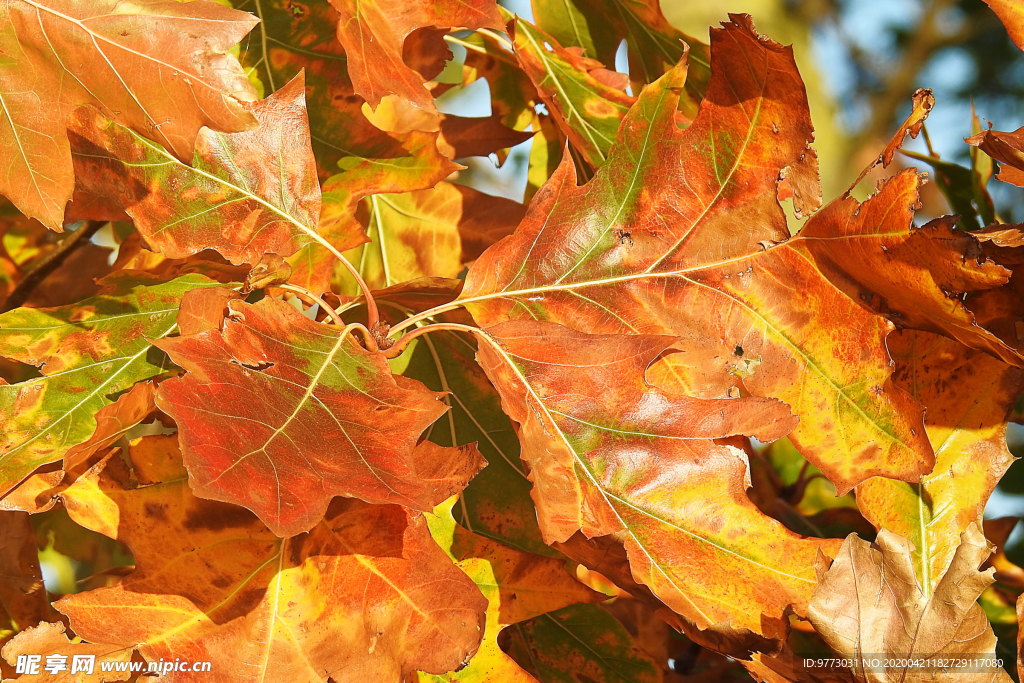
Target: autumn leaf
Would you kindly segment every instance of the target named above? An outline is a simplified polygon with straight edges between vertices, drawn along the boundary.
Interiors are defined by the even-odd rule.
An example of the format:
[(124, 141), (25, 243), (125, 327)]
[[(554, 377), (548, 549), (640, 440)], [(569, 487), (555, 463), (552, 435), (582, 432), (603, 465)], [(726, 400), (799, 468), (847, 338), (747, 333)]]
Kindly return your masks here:
[(799, 252), (808, 256), (824, 276), (852, 299), (857, 299), (902, 326), (949, 336), (970, 347), (987, 351), (1007, 363), (1024, 366), (1024, 360), (1019, 353), (979, 324), (963, 302), (963, 293), (998, 288), (1009, 280), (1010, 270), (986, 258), (976, 238), (953, 228), (955, 217), (938, 218), (919, 228), (913, 225), (913, 209), (919, 205), (920, 178), (914, 169), (908, 169), (887, 180), (871, 198), (861, 204), (847, 195), (835, 200), (812, 217), (792, 244)]
[[(82, 443), (74, 446), (65, 452), (61, 469), (53, 470), (46, 466), (42, 467), (0, 499), (0, 509), (25, 511), (34, 514), (50, 510), (57, 502), (57, 495), (106, 454), (106, 449), (114, 444), (140, 423), (155, 410), (156, 389), (153, 382), (139, 382), (113, 402), (100, 408), (95, 414), (96, 428), (91, 437)], [(182, 325), (182, 317), (179, 311), (178, 324)]]
[(567, 683), (585, 676), (585, 680), (597, 683), (660, 683), (664, 680), (661, 668), (637, 646), (631, 634), (612, 616), (596, 605), (574, 605), (521, 623), (508, 630), (504, 649), (541, 683)]
[(1024, 8), (1018, 0), (983, 0), (990, 7), (1004, 25), (1012, 40), (1020, 49), (1024, 50)]
[(241, 45), (241, 62), (266, 96), (282, 88), (301, 72), (305, 72), (306, 94), (312, 146), (321, 176), (325, 179), (341, 170), (360, 170), (371, 176), (389, 176), (404, 171), (410, 182), (419, 182), (413, 189), (422, 189), (434, 185), (427, 179), (446, 163), (437, 150), (436, 136), (428, 133), (392, 134), (381, 130), (369, 122), (362, 112), (363, 98), (356, 94), (348, 77), (346, 54), (334, 35), (340, 16), (327, 2), (296, 3), (291, 0), (240, 0), (235, 7), (251, 12), (260, 19), (259, 25)]
[(498, 641), (502, 629), (573, 604), (606, 600), (605, 596), (586, 587), (568, 573), (564, 559), (549, 558), (518, 550), (469, 532), (456, 524), (451, 514), (451, 500), (440, 506), (428, 520), (434, 540), (456, 560), (456, 565), (471, 578), (488, 601), (485, 633), (480, 649), (461, 671), (438, 676), (420, 673), (419, 683), (438, 683), (445, 681), (464, 683), (533, 683), (533, 679), (499, 648)]
[[(722, 623), (777, 638), (784, 612), (791, 604), (801, 612), (813, 588), (812, 568), (818, 551), (834, 552), (836, 544), (801, 538), (760, 513), (746, 496), (748, 466), (742, 452), (713, 441), (734, 434), (751, 434), (766, 442), (784, 435), (796, 423), (783, 404), (769, 399), (696, 399), (667, 393), (647, 383), (646, 370), (675, 341), (670, 337), (647, 335), (585, 335), (550, 323), (510, 322), (486, 328), (478, 359), (501, 395), (504, 410), (516, 421), (545, 542), (564, 542), (579, 530), (589, 538), (615, 534), (625, 545), (633, 577), (699, 630)], [(732, 577), (727, 586), (717, 581), (723, 571)]]
[(0, 72), (0, 96), (5, 114), (0, 125), (0, 149), (6, 162), (0, 189), (24, 213), (60, 232), (66, 206), (75, 185), (66, 128), (68, 118), (77, 107), (93, 104), (112, 120), (164, 145), (179, 159), (189, 159), (199, 131), (204, 126), (230, 132), (248, 129), (253, 119), (243, 104), (257, 99), (237, 60), (226, 53), (256, 24), (251, 16), (208, 1), (169, 4), (160, 0), (137, 0), (129, 5), (112, 0), (97, 0), (86, 3), (73, 0), (14, 0), (0, 8), (0, 49), (6, 56)]
[(417, 445), (421, 432), (445, 412), (438, 395), (412, 380), (392, 376), (382, 355), (362, 349), (348, 330), (331, 328), (315, 323), (281, 300), (266, 298), (254, 305), (232, 300), (221, 328), (155, 342), (187, 374), (161, 384), (156, 403), (177, 422), (186, 465), (197, 496), (242, 505), (254, 511), (277, 534), (286, 537), (311, 529), (323, 516), (333, 496), (357, 497), (373, 503), (394, 503), (425, 511), (462, 489), (485, 463), (474, 445), (446, 449), (427, 442)]
[(914, 547), (912, 554), (914, 569), (925, 595), (929, 595), (950, 564), (963, 533), (971, 523), (980, 524), (989, 495), (1013, 459), (1006, 447), (1005, 418), (1024, 390), (1024, 372), (979, 351), (970, 350), (950, 340), (927, 333), (904, 330), (889, 337), (889, 348), (898, 364), (895, 379), (927, 407), (926, 428), (936, 454), (935, 470), (916, 484), (880, 478), (871, 479), (857, 487), (857, 501), (861, 512), (880, 529), (884, 527), (906, 538)]
[(407, 36), (417, 29), (425, 27), (457, 27), (470, 29), (487, 28), (502, 31), (504, 27), (497, 5), (493, 0), (329, 0), (340, 15), (337, 31), (337, 38), (345, 48), (349, 73), (356, 92), (375, 108), (384, 96), (394, 93), (428, 112), (436, 111), (431, 95), (423, 85), (426, 79), (403, 61), (403, 49)]
[[(253, 130), (236, 133), (219, 133), (207, 128), (200, 131), (191, 165), (182, 164), (163, 148), (91, 111), (78, 112), (70, 128), (80, 190), (85, 193), (115, 196), (149, 245), (171, 258), (181, 258), (213, 248), (233, 263), (257, 263), (266, 251), (288, 256), (306, 244), (326, 239), (319, 234), (320, 190), (309, 137), (304, 96), (304, 82), (301, 74), (282, 89), (251, 107), (258, 124)], [(341, 241), (341, 248), (351, 247), (351, 239)]]
[[(676, 125), (677, 71), (644, 91), (625, 119), (609, 159), (588, 184), (577, 187), (572, 166), (566, 162), (534, 200), (516, 233), (488, 250), (471, 268), (460, 300), (482, 326), (513, 318), (538, 318), (594, 333), (669, 334), (683, 339), (685, 376), (671, 380), (705, 392), (714, 386), (721, 396), (738, 381), (752, 395), (776, 397), (788, 403), (801, 420), (791, 437), (803, 455), (825, 473), (842, 493), (875, 474), (911, 480), (931, 470), (934, 458), (925, 437), (919, 405), (890, 382), (891, 368), (884, 341), (892, 326), (831, 285), (822, 272), (799, 251), (802, 235), (791, 238), (775, 193), (783, 170), (795, 188), (816, 187), (816, 159), (808, 147), (811, 135), (806, 102), (789, 50), (756, 35), (747, 18), (733, 17), (736, 21), (712, 32), (713, 75), (701, 112), (685, 131)], [(817, 194), (796, 199), (805, 211), (817, 205)], [(750, 71), (748, 63), (767, 65)]]
[[(974, 522), (964, 532), (947, 570), (932, 591), (925, 594), (914, 575), (911, 542), (883, 528), (874, 544), (850, 535), (831, 566), (820, 578), (808, 609), (808, 618), (822, 637), (840, 657), (859, 657), (895, 660), (894, 665), (855, 667), (852, 672), (854, 681), (890, 681), (909, 680), (948, 681), (963, 680), (962, 666), (936, 667), (928, 665), (918, 668), (899, 663), (916, 657), (957, 659), (958, 655), (974, 660), (993, 658), (996, 640), (983, 609), (975, 602), (983, 589), (992, 583), (992, 570), (982, 572), (978, 569), (992, 551)], [(1011, 681), (1002, 668), (983, 665), (966, 667), (985, 681)]]
[(516, 56), (569, 140), (581, 151), (585, 159), (594, 167), (598, 167), (606, 160), (608, 151), (615, 139), (621, 120), (635, 99), (624, 91), (628, 83), (625, 75), (609, 70), (598, 61), (584, 57), (576, 50), (563, 48), (555, 39), (527, 22), (517, 19), (514, 23), (514, 41)]
[(4, 577), (0, 585), (0, 646), (10, 642), (11, 638), (20, 632), (41, 622), (50, 620), (52, 612), (43, 582), (36, 545), (36, 537), (28, 514), (23, 512), (2, 510), (0, 514), (0, 576)]
[[(126, 474), (110, 458), (62, 494), (69, 511), (78, 523), (128, 544), (136, 558), (136, 569), (119, 584), (66, 597), (55, 604), (78, 634), (91, 643), (136, 646), (148, 661), (182, 659), (213, 662), (215, 676), (233, 675), (239, 683), (261, 683), (398, 681), (420, 669), (440, 674), (456, 668), (477, 649), (482, 633), (486, 602), (474, 585), (431, 540), (424, 517), (397, 506), (375, 506), (352, 500), (337, 500), (307, 534), (281, 540), (246, 509), (192, 496), (182, 464), (165, 448), (132, 448), (138, 488), (126, 487)], [(160, 680), (185, 683), (196, 680), (190, 673), (170, 672)], [(174, 437), (150, 437), (142, 441), (174, 446)]]
[(415, 340), (400, 359), (406, 364), (402, 375), (422, 381), (429, 389), (447, 394), (443, 399), (451, 408), (429, 429), (428, 438), (444, 447), (475, 442), (489, 464), (469, 483), (452, 512), (459, 524), (478, 535), (496, 540), (507, 546), (531, 553), (552, 556), (556, 554), (542, 539), (530, 493), (531, 486), (520, 456), (520, 447), (512, 422), (502, 411), (500, 398), (475, 359), (477, 344), (473, 336), (453, 331), (438, 331)]
[(667, 21), (657, 0), (531, 0), (539, 28), (551, 34), (564, 46), (574, 46), (582, 49), (585, 55), (607, 65), (613, 65), (621, 42), (626, 41), (630, 74), (636, 90), (657, 80), (678, 63), (689, 46), (688, 64), (690, 73), (680, 107), (691, 118), (705, 95), (709, 78), (710, 53), (708, 46), (698, 40), (679, 31)]
[[(129, 670), (117, 671), (115, 663), (130, 661), (134, 648), (131, 646), (93, 645), (69, 640), (64, 623), (42, 623), (25, 631), (6, 645), (0, 653), (9, 664), (14, 665), (20, 655), (40, 655), (37, 674), (25, 674), (9, 680), (21, 683), (99, 683), (127, 680), (133, 675)], [(91, 657), (91, 671), (79, 669), (72, 673), (76, 656)], [(62, 668), (46, 669), (53, 657)], [(104, 671), (104, 664), (110, 667), (110, 671)]]
[(1002, 164), (996, 176), (999, 180), (1020, 186), (1024, 186), (1024, 127), (1011, 132), (988, 130), (975, 134), (965, 140), (968, 144), (978, 148), (985, 153)]
[[(348, 257), (357, 267), (364, 280), (371, 288), (378, 289), (423, 277), (439, 277), (454, 278), (462, 272), (465, 263), (479, 256), (485, 249), (512, 232), (524, 214), (524, 206), (506, 198), (491, 196), (468, 187), (443, 182), (431, 189), (410, 192), (373, 195), (363, 200), (367, 244), (348, 253)], [(342, 291), (353, 296), (361, 293), (351, 279)]]
[(19, 309), (0, 315), (0, 348), (5, 357), (40, 367), (43, 376), (13, 385), (0, 385), (0, 497), (42, 464), (57, 461), (78, 445), (87, 442), (97, 431), (97, 412), (114, 402), (116, 396), (139, 382), (161, 375), (171, 367), (166, 357), (154, 349), (151, 342), (174, 332), (179, 302), (188, 290), (218, 286), (217, 282), (199, 275), (187, 275), (163, 283), (140, 274), (125, 272), (107, 278), (104, 293), (73, 305), (44, 309)]

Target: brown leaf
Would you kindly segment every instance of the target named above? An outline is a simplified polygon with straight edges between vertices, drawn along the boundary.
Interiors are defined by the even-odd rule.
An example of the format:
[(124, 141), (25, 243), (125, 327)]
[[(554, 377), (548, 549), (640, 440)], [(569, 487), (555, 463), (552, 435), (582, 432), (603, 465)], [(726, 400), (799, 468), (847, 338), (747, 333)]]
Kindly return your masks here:
[[(25, 631), (7, 644), (0, 653), (9, 664), (15, 665), (21, 655), (38, 655), (36, 673), (22, 675), (3, 683), (103, 683), (127, 680), (133, 675), (129, 670), (117, 671), (115, 663), (127, 662), (131, 659), (134, 649), (133, 645), (119, 646), (73, 642), (67, 636), (64, 623), (42, 623)], [(103, 664), (111, 666), (111, 671), (104, 671)], [(86, 660), (76, 664), (76, 657)], [(47, 669), (52, 660), (55, 668)]]
[(993, 130), (987, 130), (965, 139), (968, 144), (979, 148), (991, 157), (1002, 163), (997, 174), (997, 179), (1020, 186), (1024, 186), (1024, 127), (1011, 132), (1005, 132)]
[[(994, 659), (995, 637), (982, 608), (975, 601), (992, 580), (993, 570), (978, 571), (992, 550), (975, 523), (961, 535), (961, 541), (945, 574), (932, 590), (927, 586), (922, 589), (915, 577), (911, 554), (913, 546), (902, 537), (883, 528), (873, 544), (852, 535), (847, 538), (831, 567), (820, 577), (808, 610), (808, 618), (830, 647), (841, 657), (863, 657), (867, 659), (943, 658)], [(892, 666), (853, 668), (854, 680), (859, 681), (950, 681), (964, 680), (959, 665), (944, 666), (928, 663), (919, 668), (897, 664)], [(977, 681), (1010, 681), (1009, 676), (1000, 667), (971, 665), (969, 670), (978, 671)]]
[(486, 156), (492, 153), (496, 153), (531, 139), (535, 133), (531, 131), (521, 131), (510, 128), (503, 124), (500, 115), (495, 114), (488, 117), (480, 117), (476, 118), (451, 115), (443, 115), (439, 127), (440, 133), (438, 145), (446, 155), (453, 159), (475, 156)]

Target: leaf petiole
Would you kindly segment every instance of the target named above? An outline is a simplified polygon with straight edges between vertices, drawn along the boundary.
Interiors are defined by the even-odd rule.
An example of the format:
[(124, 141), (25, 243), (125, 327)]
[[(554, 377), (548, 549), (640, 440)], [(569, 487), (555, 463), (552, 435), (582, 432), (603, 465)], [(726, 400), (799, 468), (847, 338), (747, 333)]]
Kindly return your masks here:
[(378, 352), (378, 345), (376, 339), (367, 327), (359, 323), (346, 324), (339, 314), (319, 296), (309, 290), (297, 285), (285, 283), (277, 286), (278, 288), (295, 293), (300, 297), (317, 304), (324, 310), (335, 325), (344, 327), (343, 336), (355, 330), (359, 331), (363, 338), (365, 347), (372, 352)]
[[(436, 323), (425, 325), (407, 333), (403, 336), (390, 347), (383, 352), (386, 358), (394, 358), (400, 355), (415, 338), (427, 333), (439, 331), (458, 331), (475, 334), (486, 341), (494, 343), (492, 339), (480, 329), (475, 327), (456, 323)], [(412, 321), (413, 317), (404, 322)]]

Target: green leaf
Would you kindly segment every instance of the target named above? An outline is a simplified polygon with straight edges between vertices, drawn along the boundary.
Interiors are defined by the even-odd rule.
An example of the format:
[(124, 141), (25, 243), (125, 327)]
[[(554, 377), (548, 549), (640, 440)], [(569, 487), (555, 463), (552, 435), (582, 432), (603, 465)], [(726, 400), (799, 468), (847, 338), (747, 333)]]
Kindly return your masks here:
[(580, 674), (585, 673), (587, 682), (600, 683), (660, 683), (663, 679), (662, 671), (652, 658), (636, 646), (630, 633), (612, 616), (597, 605), (583, 604), (570, 606), (513, 626), (506, 629), (507, 639), (504, 649), (520, 665), (541, 683), (576, 683), (581, 680)]
[(125, 272), (106, 278), (107, 292), (68, 306), (39, 309), (18, 308), (0, 316), (0, 348), (6, 358), (39, 366), (43, 376), (13, 385), (0, 385), (0, 497), (41, 465), (58, 460), (73, 447), (88, 440), (96, 430), (96, 413), (133, 385), (166, 372), (172, 365), (165, 355), (149, 342), (175, 332), (179, 303), (186, 292), (222, 284), (200, 275), (186, 275), (169, 282), (158, 282), (143, 275)]

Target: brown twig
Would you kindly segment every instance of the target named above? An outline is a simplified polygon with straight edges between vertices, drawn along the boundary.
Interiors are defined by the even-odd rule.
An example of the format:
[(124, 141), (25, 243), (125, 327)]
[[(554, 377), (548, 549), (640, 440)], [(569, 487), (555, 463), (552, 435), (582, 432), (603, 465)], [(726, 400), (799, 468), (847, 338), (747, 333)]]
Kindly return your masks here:
[(10, 311), (23, 305), (28, 299), (39, 284), (64, 263), (75, 250), (88, 242), (95, 233), (107, 223), (106, 221), (87, 221), (85, 225), (69, 235), (59, 243), (56, 249), (43, 258), (15, 287), (0, 308), (0, 313)]

